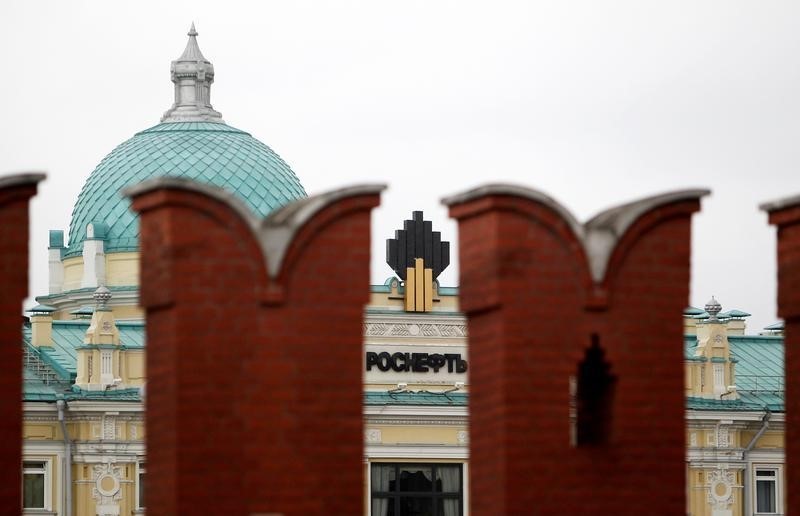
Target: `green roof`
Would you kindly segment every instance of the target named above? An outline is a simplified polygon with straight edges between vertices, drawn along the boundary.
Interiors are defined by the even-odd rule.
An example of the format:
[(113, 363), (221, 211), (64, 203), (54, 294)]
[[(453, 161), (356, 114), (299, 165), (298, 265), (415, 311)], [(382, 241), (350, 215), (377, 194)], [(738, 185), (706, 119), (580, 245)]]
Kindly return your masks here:
[(120, 145), (104, 158), (88, 178), (74, 206), (69, 232), (69, 244), (65, 256), (81, 254), (87, 226), (91, 223), (105, 224), (105, 252), (129, 251), (138, 249), (138, 219), (130, 209), (130, 201), (120, 195), (120, 189), (154, 177), (184, 177), (220, 187), (238, 196), (253, 212), (262, 217), (286, 203), (307, 196), (293, 170), (274, 152), (249, 134), (222, 123), (200, 122), (162, 123), (137, 134)]
[[(733, 336), (728, 337), (733, 361), (737, 361), (736, 370), (736, 382), (739, 399), (712, 399), (687, 397), (687, 408), (691, 410), (727, 410), (760, 411), (766, 407), (775, 412), (784, 412), (784, 377), (783, 338), (779, 336)], [(58, 375), (58, 380), (48, 385), (31, 370), (26, 367), (24, 371), (24, 395), (26, 401), (54, 401), (57, 395), (63, 395), (68, 399), (94, 399), (139, 400), (137, 389), (118, 389), (106, 393), (82, 391), (71, 385), (77, 372), (77, 349), (83, 346), (83, 339), (90, 320), (63, 321), (53, 321), (53, 347), (31, 348), (45, 364), (49, 365)], [(406, 391), (391, 393), (384, 391), (368, 391), (363, 394), (366, 406), (407, 405), (430, 406), (467, 406), (468, 394), (461, 392), (444, 393), (424, 391)], [(117, 321), (121, 342), (127, 349), (145, 348), (145, 325), (143, 321)], [(696, 336), (687, 334), (684, 341), (686, 359), (691, 360), (697, 343)], [(29, 322), (23, 325), (23, 344), (30, 347), (31, 330)]]
[(56, 311), (57, 309), (51, 306), (42, 304), (39, 304), (25, 311), (35, 314), (40, 313), (51, 313)]
[(28, 366), (23, 366), (23, 399), (26, 401), (45, 401), (54, 400), (59, 393), (63, 394), (69, 390), (71, 386), (68, 382), (50, 383), (46, 383), (32, 370)]
[[(43, 362), (49, 366), (58, 374), (60, 379), (66, 381), (73, 380), (77, 373), (77, 348), (82, 347), (85, 335), (91, 321), (86, 319), (78, 320), (59, 320), (53, 321), (52, 328), (53, 345), (33, 348)], [(145, 326), (143, 321), (130, 322), (117, 320), (116, 324), (119, 330), (121, 344), (129, 349), (145, 348)], [(30, 324), (24, 324), (23, 329), (23, 344), (30, 346), (31, 332)]]
[[(729, 335), (728, 340), (732, 358), (736, 363), (736, 381), (738, 400), (719, 400), (687, 397), (687, 408), (699, 410), (763, 410), (765, 406), (776, 412), (783, 412), (785, 395), (784, 380), (784, 345), (783, 338), (779, 336), (749, 335)], [(688, 360), (693, 356), (697, 342), (696, 335), (685, 335), (685, 355)]]
[(724, 318), (743, 318), (750, 317), (752, 314), (737, 309), (733, 309), (728, 311), (719, 313), (717, 317)]

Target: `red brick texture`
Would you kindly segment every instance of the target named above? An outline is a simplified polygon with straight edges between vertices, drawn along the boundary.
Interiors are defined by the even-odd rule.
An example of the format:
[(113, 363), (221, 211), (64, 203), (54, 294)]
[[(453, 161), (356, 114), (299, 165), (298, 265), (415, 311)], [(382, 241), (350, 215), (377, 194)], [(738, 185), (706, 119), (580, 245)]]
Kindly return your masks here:
[(45, 176), (38, 174), (25, 174), (0, 178), (0, 283), (2, 290), (0, 297), (0, 340), (3, 344), (0, 348), (0, 362), (5, 368), (0, 377), (0, 415), (0, 463), (4, 464), (0, 472), (0, 514), (18, 514), (21, 506), (21, 482), (22, 412), (21, 408), (22, 392), (22, 351), (21, 318), (22, 302), (28, 290), (29, 199), (36, 194), (37, 184)]
[[(507, 514), (679, 514), (685, 512), (684, 360), (681, 312), (687, 305), (689, 291), (691, 214), (699, 209), (699, 199), (666, 202), (639, 215), (618, 240), (602, 280), (592, 280), (584, 245), (568, 220), (549, 204), (529, 197), (487, 193), (449, 203), (451, 216), (459, 222), (460, 301), (469, 321), (471, 372), (470, 429), (470, 499), (472, 516)], [(594, 333), (617, 380), (610, 408), (611, 419), (606, 444), (575, 446), (571, 443), (570, 384), (591, 342)]]
[(769, 222), (777, 227), (778, 295), (778, 315), (785, 320), (785, 333), (784, 338), (786, 387), (785, 410), (786, 429), (785, 436), (787, 513), (795, 514), (800, 512), (800, 373), (800, 306), (800, 196), (792, 201), (770, 210)]
[(351, 192), (323, 202), (292, 236), (279, 269), (270, 274), (266, 257), (257, 234), (267, 226), (278, 228), (267, 240), (288, 227), (286, 220), (314, 205), (314, 198), (291, 205), (270, 216), (259, 230), (225, 199), (176, 185), (133, 191), (133, 208), (141, 214), (141, 296), (147, 315), (147, 383), (148, 515), (279, 513), (285, 515), (359, 515), (363, 509), (362, 348), (363, 309), (369, 294), (370, 213), (379, 203), (379, 190)]

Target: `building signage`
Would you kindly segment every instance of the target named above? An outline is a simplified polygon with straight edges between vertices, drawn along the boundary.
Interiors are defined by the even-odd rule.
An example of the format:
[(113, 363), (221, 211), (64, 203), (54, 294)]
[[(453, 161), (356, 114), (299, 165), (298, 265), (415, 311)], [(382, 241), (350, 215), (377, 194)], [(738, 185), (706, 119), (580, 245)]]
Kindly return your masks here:
[(431, 371), (437, 373), (446, 368), (448, 373), (466, 373), (468, 366), (467, 361), (463, 359), (460, 353), (419, 353), (399, 352), (391, 353), (385, 352), (366, 352), (366, 371), (372, 371), (373, 366), (380, 371), (411, 372), (423, 373)]

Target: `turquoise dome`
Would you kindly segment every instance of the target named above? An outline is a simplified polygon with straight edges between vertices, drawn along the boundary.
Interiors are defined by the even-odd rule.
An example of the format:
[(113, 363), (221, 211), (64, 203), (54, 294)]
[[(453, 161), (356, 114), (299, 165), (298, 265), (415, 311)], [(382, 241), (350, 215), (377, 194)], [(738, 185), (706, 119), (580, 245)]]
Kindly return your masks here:
[(69, 246), (65, 255), (81, 254), (88, 223), (100, 223), (105, 225), (105, 252), (134, 251), (138, 249), (138, 217), (131, 211), (129, 200), (121, 196), (120, 191), (127, 186), (155, 177), (184, 177), (220, 187), (236, 195), (261, 217), (286, 203), (307, 196), (295, 173), (276, 153), (248, 133), (218, 122), (174, 122), (160, 124), (139, 133), (117, 147), (97, 166), (86, 182), (74, 206), (69, 232)]

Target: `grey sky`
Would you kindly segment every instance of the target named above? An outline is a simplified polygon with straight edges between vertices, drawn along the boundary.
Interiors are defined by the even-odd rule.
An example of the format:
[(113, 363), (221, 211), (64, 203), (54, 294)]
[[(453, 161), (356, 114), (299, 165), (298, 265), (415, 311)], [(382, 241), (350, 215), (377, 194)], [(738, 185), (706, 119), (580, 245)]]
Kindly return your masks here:
[[(74, 200), (88, 175), (108, 152), (138, 131), (156, 124), (173, 99), (168, 64), (182, 52), (190, 22), (196, 21), (200, 47), (217, 69), (211, 101), (229, 124), (248, 131), (282, 155), (311, 193), (355, 182), (387, 181), (391, 186), (374, 218), (372, 281), (381, 282), (392, 273), (383, 263), (384, 241), (413, 209), (422, 209), (455, 245), (455, 227), (437, 201), (442, 197), (488, 181), (509, 181), (545, 190), (583, 220), (612, 205), (669, 189), (700, 186), (714, 190), (694, 222), (692, 305), (702, 305), (713, 293), (725, 307), (751, 311), (750, 331), (775, 321), (775, 237), (756, 205), (763, 201), (799, 192), (800, 68), (797, 2), (392, 2), (194, 2), (3, 2), (0, 6), (0, 43), (3, 53), (0, 173), (45, 169), (50, 177), (33, 204), (31, 294), (47, 293), (47, 229), (67, 229)], [(440, 277), (443, 284), (457, 284), (457, 268), (453, 266)]]

